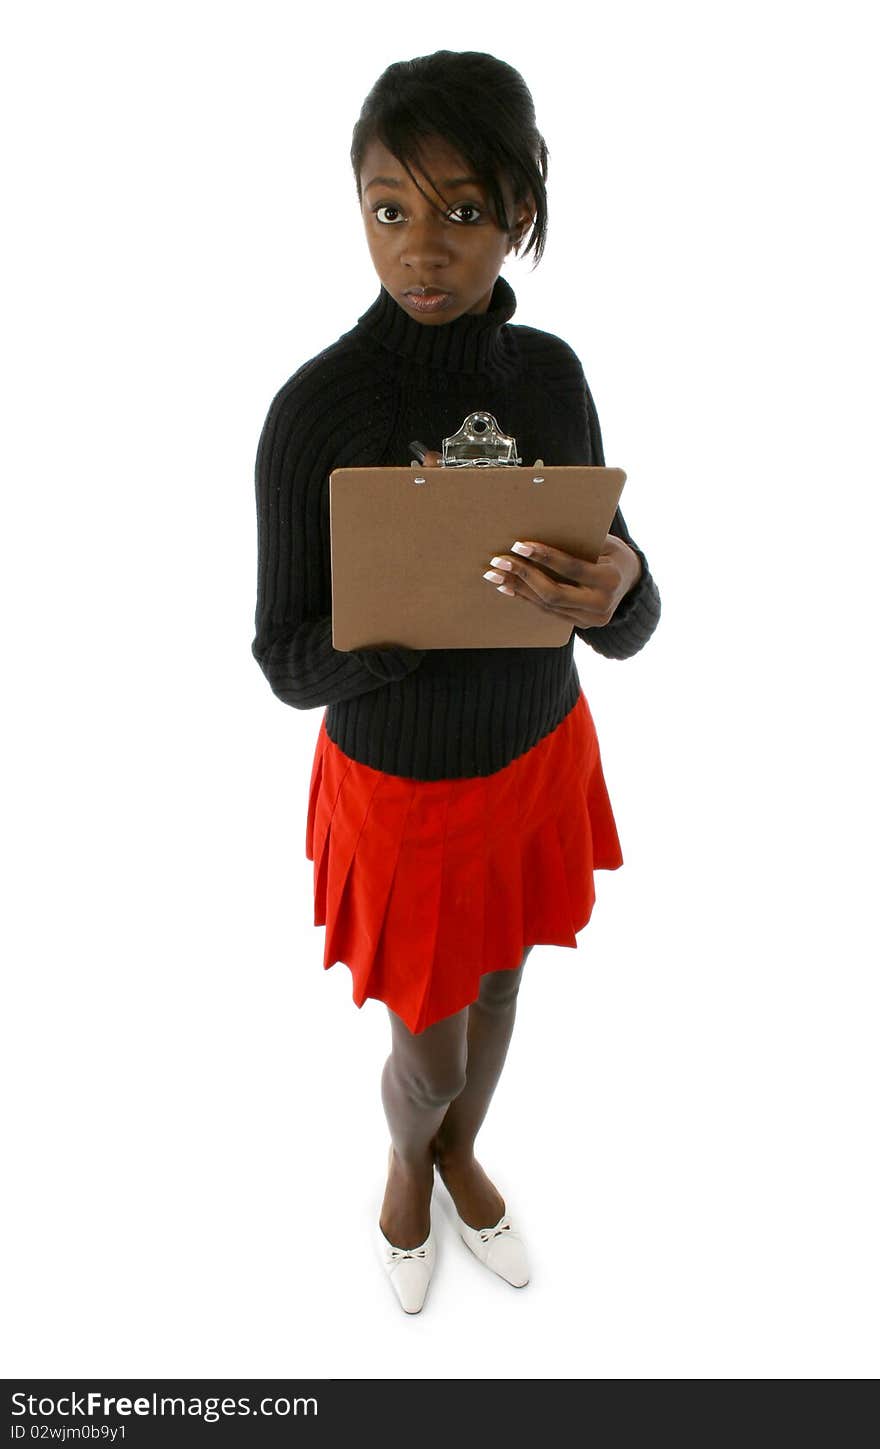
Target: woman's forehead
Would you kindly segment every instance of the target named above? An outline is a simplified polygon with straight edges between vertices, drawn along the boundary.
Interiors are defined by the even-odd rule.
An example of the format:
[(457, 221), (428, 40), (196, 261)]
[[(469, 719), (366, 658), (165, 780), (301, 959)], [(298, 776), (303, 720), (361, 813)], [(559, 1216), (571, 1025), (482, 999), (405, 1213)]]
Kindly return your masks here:
[[(473, 169), (453, 146), (441, 136), (421, 138), (418, 143), (418, 151), (422, 161), (436, 179), (448, 180), (454, 176), (471, 174)], [(408, 182), (408, 175), (402, 161), (381, 142), (375, 138), (366, 145), (362, 166), (362, 176), (367, 183), (377, 170), (389, 177), (394, 177), (404, 182)], [(413, 160), (409, 162), (410, 170), (418, 170), (418, 164)], [(442, 178), (437, 177), (439, 170), (443, 172)]]

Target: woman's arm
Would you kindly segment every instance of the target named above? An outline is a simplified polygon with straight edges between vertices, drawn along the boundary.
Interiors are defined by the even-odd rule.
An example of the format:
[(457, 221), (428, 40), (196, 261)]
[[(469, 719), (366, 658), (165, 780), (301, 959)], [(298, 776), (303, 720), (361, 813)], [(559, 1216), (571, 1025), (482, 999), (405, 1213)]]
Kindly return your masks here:
[(644, 647), (656, 629), (661, 613), (660, 595), (649, 569), (646, 556), (631, 537), (622, 514), (618, 508), (608, 531), (624, 541), (636, 554), (640, 564), (640, 573), (636, 582), (622, 598), (608, 624), (587, 628), (575, 627), (575, 633), (599, 653), (610, 658), (624, 659), (632, 656)]
[[(589, 628), (575, 628), (574, 632), (600, 654), (610, 658), (624, 659), (632, 656), (644, 647), (656, 629), (661, 613), (661, 602), (658, 588), (650, 572), (647, 558), (631, 536), (619, 507), (608, 531), (625, 542), (637, 555), (640, 565), (640, 573), (635, 583), (621, 600), (608, 624)], [(605, 466), (605, 457), (597, 411), (588, 384), (584, 378), (590, 460), (593, 466)]]
[(253, 653), (276, 696), (295, 708), (307, 709), (349, 699), (407, 675), (420, 663), (425, 651), (403, 648), (338, 651), (332, 646), (329, 522), (329, 475), (334, 463), (323, 433), (320, 409), (308, 406), (308, 392), (294, 377), (274, 398), (259, 438), (255, 468), (258, 539), (258, 578)]
[[(518, 540), (508, 551), (491, 559), (492, 568), (484, 575), (494, 586), (568, 619), (575, 633), (594, 649), (609, 658), (626, 659), (639, 651), (652, 635), (660, 618), (660, 596), (643, 552), (634, 541), (618, 507), (598, 558), (592, 562), (538, 540)], [(565, 343), (564, 360), (571, 370), (554, 389), (568, 418), (580, 415), (579, 437), (571, 436), (569, 461), (595, 466), (606, 466), (596, 410), (578, 358)]]

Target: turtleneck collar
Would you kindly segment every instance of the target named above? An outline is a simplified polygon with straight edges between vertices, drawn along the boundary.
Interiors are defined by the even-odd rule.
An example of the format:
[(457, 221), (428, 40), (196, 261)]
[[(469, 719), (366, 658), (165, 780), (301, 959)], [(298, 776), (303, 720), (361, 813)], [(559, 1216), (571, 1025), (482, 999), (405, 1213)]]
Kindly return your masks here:
[(509, 347), (504, 325), (516, 311), (516, 299), (512, 288), (503, 276), (499, 275), (494, 286), (488, 310), (480, 314), (466, 313), (443, 325), (425, 325), (409, 315), (384, 287), (371, 307), (359, 317), (355, 332), (368, 336), (388, 351), (421, 365), (451, 372), (483, 372), (504, 365), (508, 357)]

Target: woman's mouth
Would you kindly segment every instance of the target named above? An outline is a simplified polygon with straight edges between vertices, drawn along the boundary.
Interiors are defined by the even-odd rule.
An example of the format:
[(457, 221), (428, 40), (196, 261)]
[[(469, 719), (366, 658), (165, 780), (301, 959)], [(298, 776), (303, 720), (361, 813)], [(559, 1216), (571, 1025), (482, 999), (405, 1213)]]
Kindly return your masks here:
[(416, 293), (410, 292), (404, 293), (404, 301), (418, 312), (433, 312), (442, 309), (450, 299), (450, 293), (441, 291), (431, 291), (426, 293)]

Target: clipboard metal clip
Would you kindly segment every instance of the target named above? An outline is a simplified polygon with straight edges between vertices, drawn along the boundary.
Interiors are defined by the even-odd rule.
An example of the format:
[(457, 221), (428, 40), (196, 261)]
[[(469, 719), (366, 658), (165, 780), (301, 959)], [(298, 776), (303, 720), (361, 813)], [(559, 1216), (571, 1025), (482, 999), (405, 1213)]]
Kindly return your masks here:
[(516, 450), (516, 439), (502, 433), (494, 416), (487, 411), (476, 411), (467, 416), (457, 433), (443, 439), (442, 466), (518, 466), (521, 462)]

